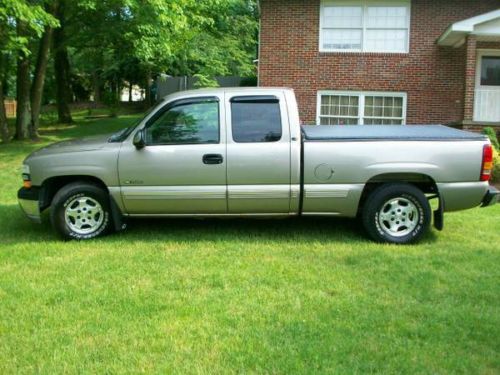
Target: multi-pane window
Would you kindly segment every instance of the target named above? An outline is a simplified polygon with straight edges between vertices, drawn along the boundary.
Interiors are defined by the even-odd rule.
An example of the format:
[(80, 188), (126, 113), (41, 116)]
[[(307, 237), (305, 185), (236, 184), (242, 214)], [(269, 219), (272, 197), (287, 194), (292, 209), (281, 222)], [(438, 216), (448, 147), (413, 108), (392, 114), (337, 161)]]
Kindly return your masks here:
[(378, 125), (382, 124), (387, 125), (400, 125), (405, 123), (406, 103), (406, 95), (402, 93), (366, 93), (320, 92), (318, 96), (319, 104), (319, 125)]
[(356, 125), (359, 121), (359, 96), (337, 95), (321, 95), (321, 106), (320, 125)]
[(361, 50), (362, 46), (363, 20), (363, 7), (331, 6), (323, 8), (323, 25), (322, 36), (324, 49), (355, 50)]
[(395, 1), (382, 5), (369, 0), (348, 3), (336, 1), (323, 1), (321, 7), (320, 50), (325, 51), (385, 52), (401, 53), (408, 52), (410, 13), (409, 1)]
[(376, 124), (397, 125), (402, 124), (404, 120), (403, 115), (403, 97), (385, 96), (365, 96), (363, 124), (368, 125)]

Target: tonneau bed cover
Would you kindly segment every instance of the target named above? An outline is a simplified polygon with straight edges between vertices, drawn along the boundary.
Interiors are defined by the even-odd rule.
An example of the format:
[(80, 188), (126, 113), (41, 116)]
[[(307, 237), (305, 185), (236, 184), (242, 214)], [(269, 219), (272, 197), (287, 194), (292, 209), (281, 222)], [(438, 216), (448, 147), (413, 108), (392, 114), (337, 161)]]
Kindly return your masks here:
[(318, 126), (310, 125), (306, 125), (301, 127), (304, 137), (306, 141), (351, 141), (374, 140), (397, 140), (420, 141), (483, 141), (487, 139), (485, 135), (459, 130), (441, 125), (368, 125), (364, 126), (356, 125), (324, 125)]

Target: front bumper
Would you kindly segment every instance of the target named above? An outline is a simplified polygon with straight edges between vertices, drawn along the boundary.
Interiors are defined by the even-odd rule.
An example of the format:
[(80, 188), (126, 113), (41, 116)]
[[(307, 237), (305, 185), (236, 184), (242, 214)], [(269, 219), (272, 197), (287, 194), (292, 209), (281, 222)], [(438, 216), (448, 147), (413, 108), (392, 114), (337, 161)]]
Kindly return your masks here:
[(22, 187), (18, 192), (18, 201), (22, 210), (29, 219), (37, 223), (41, 223), (41, 214), (40, 210), (39, 197), (40, 193), (39, 189), (35, 187), (29, 189)]
[(500, 191), (498, 190), (494, 187), (490, 186), (482, 201), (481, 207), (486, 207), (491, 206), (497, 203), (499, 199), (500, 195)]

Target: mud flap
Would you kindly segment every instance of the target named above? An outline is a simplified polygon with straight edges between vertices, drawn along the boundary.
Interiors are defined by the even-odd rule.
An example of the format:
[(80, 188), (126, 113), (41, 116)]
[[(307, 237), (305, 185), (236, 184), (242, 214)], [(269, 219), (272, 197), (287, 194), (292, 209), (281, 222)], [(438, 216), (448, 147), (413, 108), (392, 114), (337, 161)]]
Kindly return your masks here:
[(438, 195), (439, 204), (438, 209), (433, 212), (434, 220), (434, 226), (438, 231), (442, 231), (444, 227), (444, 204), (443, 199), (442, 197)]
[(113, 198), (114, 197), (110, 197), (110, 202), (111, 214), (115, 231), (119, 232), (126, 229), (127, 225), (125, 218), (122, 214), (118, 206)]

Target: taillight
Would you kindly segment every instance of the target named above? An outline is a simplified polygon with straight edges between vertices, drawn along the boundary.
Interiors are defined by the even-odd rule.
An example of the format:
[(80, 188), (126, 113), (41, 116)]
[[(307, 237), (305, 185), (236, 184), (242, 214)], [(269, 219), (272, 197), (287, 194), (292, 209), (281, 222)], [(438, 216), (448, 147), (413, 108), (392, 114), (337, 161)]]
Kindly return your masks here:
[(483, 149), (483, 154), (480, 180), (483, 181), (489, 181), (493, 167), (493, 150), (491, 145), (485, 145)]

